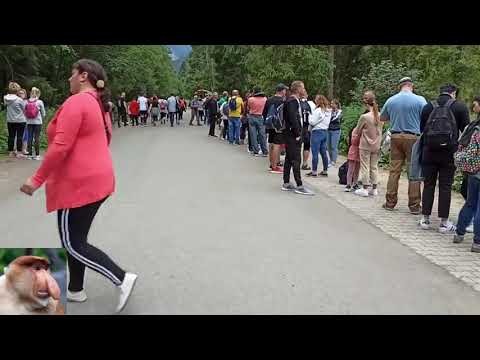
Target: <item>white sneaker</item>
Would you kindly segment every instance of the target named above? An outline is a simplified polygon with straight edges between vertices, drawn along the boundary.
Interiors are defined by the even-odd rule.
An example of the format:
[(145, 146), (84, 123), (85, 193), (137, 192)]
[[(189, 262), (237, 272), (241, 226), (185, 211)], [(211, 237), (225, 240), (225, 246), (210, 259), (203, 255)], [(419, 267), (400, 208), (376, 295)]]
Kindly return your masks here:
[(136, 274), (130, 273), (126, 273), (125, 276), (123, 283), (118, 287), (120, 291), (119, 296), (119, 302), (116, 311), (118, 313), (122, 311), (126, 305), (128, 300), (135, 285), (138, 276)]
[(361, 189), (357, 189), (354, 193), (356, 195), (364, 197), (368, 197), (369, 195), (369, 191), (363, 188), (359, 188)]
[(41, 161), (42, 160), (40, 155), (38, 155), (36, 156), (33, 157), (32, 155), (32, 160)]
[(77, 292), (70, 292), (67, 288), (67, 300), (71, 302), (85, 302), (88, 298), (86, 294), (85, 290), (84, 290)]
[(455, 234), (456, 230), (456, 226), (452, 223), (449, 221), (445, 224), (440, 224), (438, 231), (443, 234)]
[(474, 232), (473, 225), (472, 223), (471, 225), (470, 225), (466, 228), (466, 232), (468, 233), (472, 233)]
[(369, 191), (369, 195), (372, 196), (378, 196), (378, 189), (370, 189)]
[(419, 222), (419, 226), (424, 230), (429, 230), (430, 228), (430, 224), (431, 224), (429, 220), (426, 220), (426, 219), (422, 217), (422, 218)]

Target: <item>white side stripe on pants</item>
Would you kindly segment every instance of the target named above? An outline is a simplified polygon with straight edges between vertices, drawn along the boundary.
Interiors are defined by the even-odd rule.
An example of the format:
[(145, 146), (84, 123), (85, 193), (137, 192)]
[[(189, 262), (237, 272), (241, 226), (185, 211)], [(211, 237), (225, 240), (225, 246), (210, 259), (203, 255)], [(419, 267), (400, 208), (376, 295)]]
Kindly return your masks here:
[(69, 209), (63, 209), (62, 212), (61, 224), (62, 236), (63, 244), (69, 253), (75, 258), (79, 261), (87, 266), (92, 268), (96, 270), (111, 280), (115, 284), (120, 285), (121, 281), (113, 274), (107, 269), (98, 264), (97, 264), (86, 258), (74, 250), (70, 242), (69, 232), (68, 225), (68, 221)]

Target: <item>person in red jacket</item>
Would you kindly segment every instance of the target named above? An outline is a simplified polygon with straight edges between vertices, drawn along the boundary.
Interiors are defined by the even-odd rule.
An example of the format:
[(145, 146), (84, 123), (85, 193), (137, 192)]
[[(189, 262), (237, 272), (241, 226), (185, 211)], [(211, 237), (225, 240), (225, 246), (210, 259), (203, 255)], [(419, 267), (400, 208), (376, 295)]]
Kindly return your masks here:
[(139, 104), (135, 96), (130, 103), (129, 106), (128, 110), (129, 112), (129, 116), (131, 120), (132, 124), (130, 125), (134, 126), (138, 126), (138, 119), (140, 111)]
[(61, 106), (47, 127), (48, 147), (43, 163), (19, 190), (31, 196), (44, 182), (46, 186), (47, 212), (57, 211), (59, 233), (63, 247), (67, 250), (67, 258), (70, 277), (67, 294), (67, 300), (81, 302), (87, 299), (84, 289), (85, 266), (105, 276), (119, 288), (119, 301), (116, 311), (120, 312), (125, 306), (138, 276), (124, 271), (102, 251), (87, 242), (87, 237), (93, 220), (99, 208), (115, 190), (115, 180), (111, 153), (109, 147), (112, 130), (111, 120), (108, 112), (109, 92), (105, 87), (107, 79), (103, 67), (95, 61), (82, 59), (73, 65), (72, 74), (69, 80), (72, 95)]

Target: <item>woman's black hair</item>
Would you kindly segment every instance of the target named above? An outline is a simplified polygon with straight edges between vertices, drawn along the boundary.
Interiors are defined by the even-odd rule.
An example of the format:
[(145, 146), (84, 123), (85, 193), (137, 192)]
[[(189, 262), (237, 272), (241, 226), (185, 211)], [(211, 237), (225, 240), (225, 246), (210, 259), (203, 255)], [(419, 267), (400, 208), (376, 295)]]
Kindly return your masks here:
[(92, 86), (96, 89), (99, 95), (104, 111), (108, 112), (110, 109), (109, 103), (111, 96), (110, 90), (106, 86), (107, 80), (107, 76), (105, 71), (102, 65), (95, 61), (90, 59), (81, 59), (73, 64), (73, 68), (78, 70), (79, 73), (87, 72), (88, 76), (88, 80)]
[(473, 102), (477, 102), (480, 106), (480, 95), (476, 96), (475, 96), (472, 101)]

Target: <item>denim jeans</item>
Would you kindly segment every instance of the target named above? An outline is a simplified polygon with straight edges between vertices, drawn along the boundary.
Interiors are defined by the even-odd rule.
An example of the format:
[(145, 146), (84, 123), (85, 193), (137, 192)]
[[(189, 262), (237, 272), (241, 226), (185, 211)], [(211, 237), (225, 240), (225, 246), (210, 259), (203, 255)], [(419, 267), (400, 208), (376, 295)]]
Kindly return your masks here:
[(323, 170), (327, 172), (328, 166), (328, 160), (326, 147), (327, 141), (327, 130), (315, 130), (311, 132), (311, 140), (310, 138), (312, 157), (312, 172), (315, 173), (317, 172), (318, 164), (318, 157), (319, 153), (321, 154), (323, 166)]
[(236, 144), (240, 144), (240, 129), (241, 125), (240, 118), (238, 117), (230, 117), (228, 122), (229, 124), (229, 141), (232, 145), (235, 141)]
[(474, 243), (480, 244), (480, 214), (479, 210), (480, 200), (479, 202), (480, 194), (480, 179), (473, 176), (469, 176), (468, 182), (468, 186), (467, 199), (458, 216), (457, 230), (457, 234), (462, 235), (466, 234), (466, 227), (470, 225), (473, 217), (474, 231)]
[(335, 163), (336, 163), (337, 158), (338, 154), (338, 146), (340, 138), (341, 132), (341, 130), (328, 130), (327, 135), (328, 152), (329, 154), (330, 162)]
[[(268, 154), (268, 150), (266, 144), (266, 138), (264, 121), (263, 116), (259, 115), (250, 115), (248, 119), (249, 123), (249, 135), (251, 142), (252, 150), (257, 154), (259, 153), (259, 149), (261, 146), (262, 154)], [(258, 143), (260, 140), (260, 146)]]

